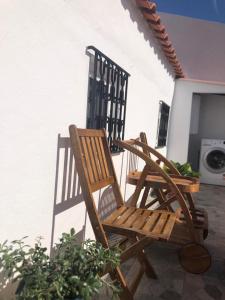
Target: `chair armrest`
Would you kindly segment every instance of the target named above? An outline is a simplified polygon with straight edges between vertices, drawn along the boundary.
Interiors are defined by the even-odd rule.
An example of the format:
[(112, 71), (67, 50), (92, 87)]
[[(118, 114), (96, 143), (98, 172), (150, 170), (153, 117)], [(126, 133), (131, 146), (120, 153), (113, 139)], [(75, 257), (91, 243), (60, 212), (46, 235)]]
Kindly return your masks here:
[(181, 175), (180, 173), (174, 165), (166, 158), (156, 150), (148, 145), (142, 142), (137, 139), (135, 139), (134, 142), (134, 144), (143, 148), (143, 149), (151, 154), (152, 154), (166, 165), (166, 167), (173, 173), (171, 174), (177, 175)]

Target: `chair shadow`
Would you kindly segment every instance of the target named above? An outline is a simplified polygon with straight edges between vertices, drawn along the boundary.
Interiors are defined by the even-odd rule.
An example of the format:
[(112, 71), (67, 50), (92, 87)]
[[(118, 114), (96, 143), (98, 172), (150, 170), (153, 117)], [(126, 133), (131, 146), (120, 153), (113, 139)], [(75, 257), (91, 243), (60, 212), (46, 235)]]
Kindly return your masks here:
[[(98, 213), (100, 217), (100, 219), (104, 219), (107, 217), (116, 209), (117, 205), (115, 197), (113, 191), (112, 186), (109, 186), (103, 190), (99, 195), (98, 209)], [(135, 154), (125, 151), (125, 152), (127, 156), (127, 160), (126, 165), (124, 170), (123, 170), (121, 165), (121, 167), (120, 173), (125, 172), (124, 176), (122, 177), (125, 177), (125, 182), (123, 183), (124, 187), (124, 199), (125, 203), (129, 205), (130, 202), (132, 198), (133, 193), (126, 199), (125, 200), (126, 192), (126, 184), (127, 186), (126, 179), (127, 173), (137, 170), (139, 162), (138, 158)], [(120, 186), (121, 184), (121, 179), (120, 181)]]
[(104, 219), (112, 213), (116, 208), (116, 200), (113, 191), (112, 186), (108, 186), (99, 196), (98, 209), (98, 213), (100, 217), (100, 219)]
[[(56, 217), (66, 212), (84, 201), (83, 198), (76, 168), (69, 137), (62, 137), (59, 133), (58, 138), (57, 148), (56, 165), (55, 184), (54, 195), (53, 214), (52, 218), (51, 239), (50, 252), (52, 256), (54, 248), (55, 229), (56, 223)], [(86, 211), (85, 214), (85, 220), (82, 229), (76, 233), (77, 242), (81, 242), (85, 239), (86, 221)]]
[[(54, 247), (56, 232), (56, 223), (57, 216), (67, 216), (68, 211), (72, 211), (73, 208), (84, 202), (78, 176), (72, 151), (69, 137), (62, 137), (59, 133), (57, 144), (56, 167), (55, 179), (54, 198), (52, 218), (51, 234), (50, 255), (54, 254)], [(116, 200), (113, 193), (112, 187), (108, 186), (97, 195), (98, 201), (98, 212), (101, 219), (105, 218), (112, 213), (112, 212), (116, 207)], [(82, 207), (82, 213), (84, 212), (84, 220), (81, 227), (83, 227), (76, 233), (77, 243), (81, 242), (85, 240), (87, 217), (87, 212), (84, 205), (84, 211)], [(128, 154), (127, 161), (126, 171), (138, 170), (138, 161), (137, 156), (131, 153)], [(77, 215), (74, 215), (74, 220), (76, 220)], [(124, 172), (121, 167), (120, 172)], [(130, 198), (126, 200), (129, 202)], [(80, 216), (78, 216), (78, 217), (80, 221)], [(75, 223), (73, 227), (75, 227)]]

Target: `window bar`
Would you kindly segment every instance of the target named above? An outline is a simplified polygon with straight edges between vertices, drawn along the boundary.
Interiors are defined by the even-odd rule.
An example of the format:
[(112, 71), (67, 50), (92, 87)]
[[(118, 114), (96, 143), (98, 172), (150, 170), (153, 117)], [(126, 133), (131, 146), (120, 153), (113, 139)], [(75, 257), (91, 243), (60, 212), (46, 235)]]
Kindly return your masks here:
[(108, 106), (110, 99), (109, 91), (110, 87), (110, 74), (111, 66), (109, 62), (105, 60), (105, 61), (107, 65), (107, 69), (106, 84), (104, 94), (105, 92), (104, 97), (104, 122), (103, 126), (107, 131), (108, 125), (108, 117), (107, 119)]
[(103, 62), (102, 57), (100, 57), (99, 60), (99, 73), (100, 77), (99, 88), (99, 96), (98, 103), (99, 101), (98, 114), (98, 118), (97, 127), (100, 128), (104, 127), (103, 122), (102, 123), (103, 119), (104, 99), (104, 82), (105, 64)]
[(121, 140), (121, 136), (122, 124), (122, 112), (123, 108), (124, 94), (124, 85), (125, 83), (124, 76), (121, 72), (121, 83), (119, 95), (119, 112), (118, 129), (118, 139)]
[(126, 102), (127, 97), (128, 83), (128, 76), (129, 76), (126, 72), (124, 76), (125, 78), (125, 90), (124, 105), (123, 115), (122, 128), (123, 128), (122, 131), (122, 140), (124, 140), (125, 130), (124, 131), (125, 122), (126, 114), (126, 110), (127, 100)]
[(115, 139), (119, 139), (124, 138), (125, 120), (126, 109), (127, 89), (129, 74), (117, 64), (93, 46), (87, 47), (87, 51), (93, 51), (94, 65), (93, 74), (89, 75), (89, 87), (90, 92), (89, 107), (87, 119), (87, 128), (105, 128), (107, 133), (109, 145), (112, 152), (118, 152), (123, 151), (111, 142)]
[[(97, 95), (96, 91), (97, 85), (95, 80), (93, 80), (92, 83), (92, 93), (90, 101), (90, 116), (91, 114), (90, 123), (90, 127), (94, 127), (95, 125), (95, 113), (96, 99), (96, 95)], [(94, 67), (94, 78), (96, 77), (97, 71), (98, 54), (96, 53), (95, 52)]]
[[(116, 91), (115, 96), (116, 94), (115, 99), (115, 104), (114, 108), (115, 106), (114, 115), (114, 126), (113, 139), (114, 141), (117, 137), (118, 139), (118, 110), (119, 94), (120, 78), (120, 71), (117, 70), (116, 72), (117, 74)], [(117, 145), (113, 145), (113, 150), (116, 151), (117, 151), (118, 147)]]

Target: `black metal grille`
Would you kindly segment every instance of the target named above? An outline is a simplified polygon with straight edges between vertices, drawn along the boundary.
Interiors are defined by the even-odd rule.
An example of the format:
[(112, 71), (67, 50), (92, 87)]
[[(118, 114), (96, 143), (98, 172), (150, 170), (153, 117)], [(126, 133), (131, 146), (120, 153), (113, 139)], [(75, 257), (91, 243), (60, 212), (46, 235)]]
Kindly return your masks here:
[(93, 46), (87, 47), (88, 53), (93, 54), (90, 56), (89, 89), (88, 96), (87, 119), (87, 128), (94, 128), (96, 129), (105, 128), (107, 133), (108, 141), (111, 152), (119, 152), (122, 150), (112, 143), (116, 139), (120, 140), (124, 138), (126, 108), (127, 96), (128, 80), (129, 74), (122, 68)]
[(158, 103), (160, 104), (159, 113), (158, 126), (158, 130), (157, 147), (162, 147), (166, 146), (167, 135), (168, 127), (169, 114), (170, 108), (165, 102), (161, 101)]

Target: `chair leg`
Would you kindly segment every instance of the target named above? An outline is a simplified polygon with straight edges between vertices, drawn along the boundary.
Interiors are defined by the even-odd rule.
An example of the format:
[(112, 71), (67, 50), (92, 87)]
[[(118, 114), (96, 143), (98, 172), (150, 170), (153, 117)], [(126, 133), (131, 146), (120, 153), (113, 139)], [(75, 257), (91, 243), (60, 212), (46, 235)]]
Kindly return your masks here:
[(122, 291), (120, 295), (120, 299), (123, 300), (134, 300), (133, 294), (132, 293), (129, 289), (125, 279), (119, 267), (118, 267), (112, 272), (110, 272), (110, 277), (111, 275), (112, 279), (117, 279), (121, 287)]
[[(158, 278), (154, 269), (146, 255), (144, 248), (143, 250), (138, 253), (137, 256), (136, 256), (140, 263), (144, 268), (145, 272), (147, 276), (147, 277), (151, 278), (156, 279)], [(130, 242), (135, 242), (139, 239), (137, 237), (135, 238), (129, 239), (132, 241)]]
[(145, 187), (144, 191), (140, 205), (140, 208), (145, 208), (148, 196), (150, 191), (150, 187), (146, 186), (148, 187)]

